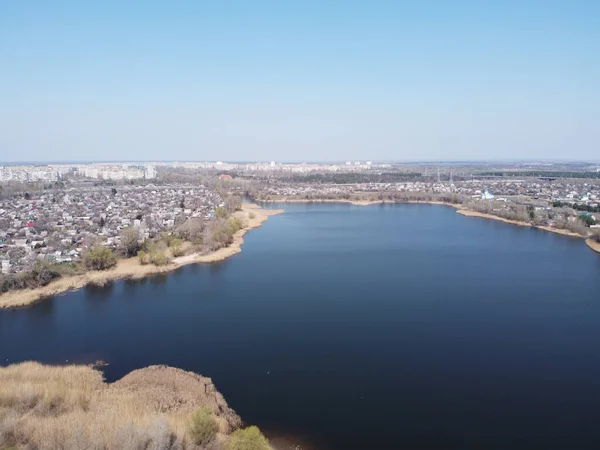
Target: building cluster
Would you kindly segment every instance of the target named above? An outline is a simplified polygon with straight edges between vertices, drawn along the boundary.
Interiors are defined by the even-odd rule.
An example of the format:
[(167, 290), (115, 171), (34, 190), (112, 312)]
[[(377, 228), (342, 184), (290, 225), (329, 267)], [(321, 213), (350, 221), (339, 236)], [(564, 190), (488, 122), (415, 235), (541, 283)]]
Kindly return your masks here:
[(78, 260), (85, 250), (94, 245), (102, 245), (114, 248), (119, 246), (121, 229), (136, 226), (140, 241), (169, 232), (189, 218), (196, 217), (208, 220), (222, 203), (220, 196), (215, 192), (203, 186), (176, 185), (158, 186), (148, 185), (144, 186), (124, 186), (117, 188), (93, 188), (50, 191), (14, 196), (0, 201), (0, 256), (2, 273), (18, 272), (26, 269), (39, 259), (47, 259), (54, 262), (66, 262)]
[(280, 173), (314, 173), (323, 172), (327, 173), (368, 171), (374, 169), (389, 169), (393, 165), (384, 163), (374, 163), (370, 161), (349, 161), (338, 163), (282, 163), (273, 161), (269, 162), (237, 163), (229, 163), (219, 161), (215, 162), (194, 162), (174, 163), (164, 164), (170, 167), (189, 169), (207, 169), (238, 172), (245, 173), (259, 172)]
[(16, 165), (0, 166), (0, 182), (22, 182), (26, 183), (35, 182), (55, 182), (65, 178), (82, 178), (102, 180), (130, 180), (147, 179), (151, 180), (156, 178), (157, 174), (156, 168), (154, 164), (131, 163), (116, 163), (112, 164), (104, 163), (95, 163), (91, 164), (61, 164), (39, 165)]
[(103, 180), (132, 180), (147, 179), (151, 180), (156, 178), (156, 167), (152, 164), (141, 165), (139, 164), (91, 164), (74, 167), (74, 175), (78, 177)]
[(48, 182), (55, 182), (61, 179), (63, 176), (71, 171), (71, 167), (58, 165), (36, 166), (28, 165), (30, 166), (15, 165), (11, 166), (0, 166), (0, 182), (24, 182), (24, 183), (41, 181)]
[(431, 182), (423, 181), (388, 183), (326, 184), (306, 183), (280, 183), (271, 185), (265, 188), (261, 196), (265, 197), (318, 198), (333, 198), (368, 192), (395, 192), (441, 194), (457, 194), (467, 197), (481, 198), (485, 200), (518, 197), (547, 202), (560, 201), (566, 203), (597, 207), (600, 200), (600, 185), (586, 182), (544, 181), (537, 179), (525, 179), (521, 180), (505, 179), (473, 179), (473, 180), (450, 182)]

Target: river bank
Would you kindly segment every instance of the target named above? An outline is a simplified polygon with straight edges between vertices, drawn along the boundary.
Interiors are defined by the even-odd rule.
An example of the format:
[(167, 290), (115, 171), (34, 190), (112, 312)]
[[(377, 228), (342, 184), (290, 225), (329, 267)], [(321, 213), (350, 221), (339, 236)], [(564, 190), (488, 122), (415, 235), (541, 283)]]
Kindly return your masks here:
[[(72, 448), (150, 448), (193, 449), (206, 448), (194, 432), (193, 413), (203, 407), (212, 427), (210, 439), (212, 446), (228, 448), (229, 435), (242, 426), (242, 421), (216, 389), (211, 379), (183, 370), (165, 366), (152, 366), (133, 371), (114, 383), (106, 383), (101, 372), (94, 367), (81, 365), (49, 366), (33, 362), (25, 362), (0, 368), (0, 448), (30, 447), (41, 449)], [(258, 448), (270, 448), (266, 445)]]
[(466, 217), (473, 217), (494, 220), (513, 225), (538, 229), (562, 235), (582, 239), (586, 239), (586, 242), (592, 249), (597, 251), (593, 241), (586, 236), (567, 230), (548, 226), (534, 225), (528, 222), (508, 219), (498, 216), (492, 214), (484, 213), (468, 209), (459, 204), (441, 201), (416, 201), (412, 200), (402, 201), (378, 200), (368, 200), (368, 201), (341, 199), (338, 200), (330, 199), (315, 200), (311, 199), (284, 199), (261, 201), (267, 203), (345, 203), (358, 206), (367, 206), (381, 204), (426, 204), (446, 206), (455, 208), (457, 213)]
[(172, 271), (187, 264), (200, 263), (210, 263), (222, 261), (241, 252), (241, 248), (244, 242), (243, 236), (250, 230), (260, 227), (269, 217), (283, 212), (283, 210), (265, 210), (254, 204), (244, 204), (241, 211), (235, 212), (235, 216), (243, 220), (246, 226), (234, 234), (232, 243), (228, 246), (206, 254), (195, 254), (174, 258), (172, 262), (165, 266), (155, 266), (150, 264), (140, 265), (137, 257), (119, 260), (114, 268), (104, 271), (91, 271), (81, 275), (65, 277), (52, 282), (45, 286), (34, 289), (27, 289), (8, 292), (0, 295), (0, 309), (28, 306), (44, 298), (79, 289), (90, 284), (102, 285), (115, 280), (124, 279), (138, 279), (153, 275)]
[(586, 244), (594, 251), (598, 253), (600, 253), (600, 243), (596, 241), (593, 239), (590, 238), (586, 240)]
[(349, 204), (357, 206), (368, 206), (380, 204), (427, 204), (449, 206), (459, 208), (460, 205), (448, 202), (438, 201), (429, 201), (409, 200), (405, 201), (379, 200), (361, 200), (339, 199), (310, 199), (280, 198), (282, 199), (268, 200), (261, 200), (257, 199), (256, 201), (262, 203), (285, 203), (296, 204), (318, 203)]

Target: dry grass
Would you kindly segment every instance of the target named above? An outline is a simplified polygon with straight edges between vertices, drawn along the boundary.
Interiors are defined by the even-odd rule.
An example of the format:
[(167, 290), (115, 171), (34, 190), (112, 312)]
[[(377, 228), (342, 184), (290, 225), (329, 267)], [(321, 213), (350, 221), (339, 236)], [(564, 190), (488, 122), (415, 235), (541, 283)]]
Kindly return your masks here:
[(188, 429), (192, 412), (203, 406), (212, 412), (219, 426), (219, 433), (210, 448), (220, 448), (228, 435), (242, 424), (240, 419), (216, 390), (210, 379), (177, 369), (161, 366), (155, 366), (135, 371), (113, 384), (104, 383), (101, 372), (87, 366), (75, 366), (53, 367), (30, 362), (0, 368), (0, 448), (55, 449), (101, 449), (105, 450), (128, 449), (199, 449), (189, 436)]

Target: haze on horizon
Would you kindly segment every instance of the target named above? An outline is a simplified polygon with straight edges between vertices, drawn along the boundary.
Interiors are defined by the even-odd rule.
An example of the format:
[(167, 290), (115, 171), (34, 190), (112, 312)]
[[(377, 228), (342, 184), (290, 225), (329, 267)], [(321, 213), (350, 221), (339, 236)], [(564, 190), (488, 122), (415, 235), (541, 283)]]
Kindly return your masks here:
[(141, 160), (399, 160), (600, 159), (600, 26), (600, 1), (423, 1), (339, 1), (119, 2), (33, 1), (0, 4), (0, 161)]

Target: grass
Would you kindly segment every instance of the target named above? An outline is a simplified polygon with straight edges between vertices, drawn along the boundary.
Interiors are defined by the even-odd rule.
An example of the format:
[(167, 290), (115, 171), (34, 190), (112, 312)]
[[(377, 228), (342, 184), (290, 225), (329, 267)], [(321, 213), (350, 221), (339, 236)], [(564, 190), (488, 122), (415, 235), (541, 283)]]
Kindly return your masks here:
[(240, 426), (241, 420), (227, 405), (210, 380), (188, 372), (162, 366), (154, 366), (133, 372), (115, 383), (106, 384), (100, 372), (88, 366), (46, 366), (32, 361), (0, 368), (0, 448), (71, 449), (192, 449), (209, 448), (221, 448), (228, 443), (227, 435)]

